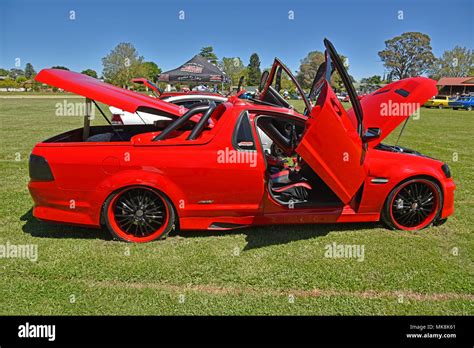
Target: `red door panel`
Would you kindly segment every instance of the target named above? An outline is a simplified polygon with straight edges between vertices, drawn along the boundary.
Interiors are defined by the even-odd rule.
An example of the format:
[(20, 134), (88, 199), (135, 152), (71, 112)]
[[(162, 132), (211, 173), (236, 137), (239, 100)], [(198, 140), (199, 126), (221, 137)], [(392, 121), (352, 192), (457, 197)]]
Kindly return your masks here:
[(322, 91), (317, 104), (311, 112), (311, 117), (307, 122), (306, 129), (296, 151), (324, 181), (345, 204), (350, 201), (362, 184), (366, 176), (366, 170), (363, 163), (363, 157), (362, 142), (355, 128), (345, 110), (328, 84), (326, 83)]

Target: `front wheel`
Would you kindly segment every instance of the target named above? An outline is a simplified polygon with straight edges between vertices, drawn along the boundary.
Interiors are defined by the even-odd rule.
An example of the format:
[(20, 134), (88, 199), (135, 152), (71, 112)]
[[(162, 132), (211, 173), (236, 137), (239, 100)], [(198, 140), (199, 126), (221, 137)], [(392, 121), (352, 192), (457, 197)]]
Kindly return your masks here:
[(420, 230), (432, 224), (439, 216), (442, 206), (442, 194), (439, 185), (430, 179), (420, 178), (414, 178), (398, 184), (391, 192), (387, 198), (382, 213), (382, 219), (388, 227), (392, 229), (409, 230)]
[(153, 189), (145, 187), (135, 186), (122, 189), (109, 196), (104, 205), (103, 212), (107, 228), (115, 238), (123, 241), (143, 243), (152, 241), (158, 239), (165, 239), (174, 226), (176, 217), (172, 204), (169, 199), (161, 193)]
[(439, 104), (438, 107), (439, 109), (443, 109), (443, 105), (441, 104)]

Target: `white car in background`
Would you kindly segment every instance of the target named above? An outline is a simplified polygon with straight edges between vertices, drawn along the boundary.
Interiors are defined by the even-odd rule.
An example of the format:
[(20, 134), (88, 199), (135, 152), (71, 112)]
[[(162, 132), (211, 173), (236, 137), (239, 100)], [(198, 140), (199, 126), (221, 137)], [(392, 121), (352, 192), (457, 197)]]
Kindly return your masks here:
[[(127, 112), (115, 107), (110, 106), (109, 109), (112, 115), (112, 124), (117, 125), (127, 125), (148, 124), (152, 124), (156, 121), (169, 119), (168, 117), (156, 115), (149, 113), (138, 111), (134, 113)], [(160, 99), (164, 101), (188, 108), (195, 104), (209, 102), (213, 101), (217, 104), (227, 101), (227, 97), (201, 94), (190, 94), (188, 95), (184, 95), (172, 96)]]

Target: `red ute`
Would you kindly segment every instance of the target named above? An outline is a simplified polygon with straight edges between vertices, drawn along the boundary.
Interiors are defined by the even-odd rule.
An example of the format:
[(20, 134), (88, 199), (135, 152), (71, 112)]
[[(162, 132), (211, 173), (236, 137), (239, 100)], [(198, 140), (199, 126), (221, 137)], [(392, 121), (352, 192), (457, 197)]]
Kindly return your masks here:
[[(447, 165), (415, 151), (380, 143), (388, 134), (436, 92), (435, 81), (420, 77), (397, 81), (359, 100), (344, 67), (331, 43), (325, 39), (326, 62), (320, 67), (308, 99), (286, 66), (276, 60), (271, 72), (263, 75), (258, 100), (245, 101), (234, 97), (219, 105), (199, 105), (183, 112), (179, 107), (160, 100), (115, 87), (86, 76), (67, 71), (50, 69), (39, 72), (37, 80), (131, 112), (139, 110), (169, 116), (169, 120), (149, 125), (107, 126), (87, 126), (58, 135), (36, 145), (30, 158), (30, 178), (29, 189), (35, 203), (34, 216), (40, 219), (96, 227), (106, 226), (115, 237), (125, 241), (146, 242), (165, 237), (175, 227), (185, 230), (226, 230), (254, 225), (377, 221), (382, 220), (388, 227), (406, 230), (416, 230), (445, 221), (453, 212), (455, 186)], [(282, 72), (288, 74), (302, 96), (307, 110), (299, 114), (279, 93)], [(339, 71), (354, 108), (346, 112), (328, 83), (333, 69)], [(272, 153), (263, 151), (261, 131), (272, 140)]]

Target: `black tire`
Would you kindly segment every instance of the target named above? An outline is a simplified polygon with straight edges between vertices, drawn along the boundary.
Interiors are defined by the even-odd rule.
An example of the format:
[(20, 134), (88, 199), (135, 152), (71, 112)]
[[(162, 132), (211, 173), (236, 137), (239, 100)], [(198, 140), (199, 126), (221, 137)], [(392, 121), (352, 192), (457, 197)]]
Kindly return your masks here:
[[(403, 181), (396, 186), (390, 193), (385, 201), (381, 214), (381, 220), (389, 229), (396, 230), (394, 229), (403, 230), (419, 230), (427, 227), (439, 220), (440, 213), (443, 206), (443, 195), (438, 183), (431, 179), (422, 177), (414, 177)], [(395, 220), (393, 213), (392, 215), (393, 204), (397, 194), (405, 187), (409, 188), (414, 183), (425, 185), (432, 191), (437, 200), (437, 206), (432, 208), (425, 220), (414, 226), (404, 226)], [(418, 214), (416, 211), (418, 203), (413, 202), (411, 206), (414, 211), (405, 213), (407, 214)], [(425, 209), (420, 203), (421, 208), (418, 209)], [(413, 204), (417, 205), (413, 208)], [(402, 214), (402, 219), (404, 218)]]
[(468, 106), (467, 109), (467, 111), (472, 111), (473, 110), (472, 106)]
[[(132, 186), (123, 188), (115, 192), (108, 197), (103, 206), (102, 214), (107, 228), (112, 235), (114, 239), (129, 242), (142, 243), (165, 239), (168, 235), (175, 227), (177, 215), (171, 202), (167, 196), (156, 190), (148, 187), (140, 186)], [(117, 206), (117, 203), (122, 203), (122, 206)]]
[(438, 219), (433, 222), (434, 227), (435, 226), (439, 226), (444, 225), (447, 221), (448, 219), (446, 218), (442, 218), (444, 219)]
[(438, 107), (438, 109), (443, 109), (443, 105), (441, 104), (439, 104)]
[(458, 108), (456, 107), (454, 107), (453, 110), (458, 110)]

